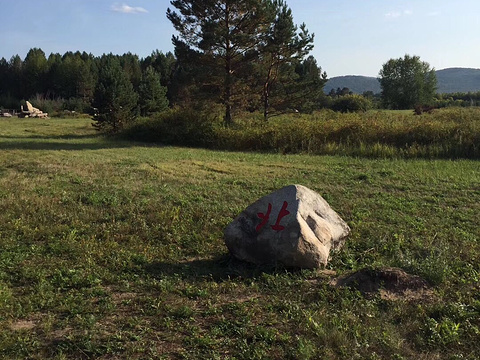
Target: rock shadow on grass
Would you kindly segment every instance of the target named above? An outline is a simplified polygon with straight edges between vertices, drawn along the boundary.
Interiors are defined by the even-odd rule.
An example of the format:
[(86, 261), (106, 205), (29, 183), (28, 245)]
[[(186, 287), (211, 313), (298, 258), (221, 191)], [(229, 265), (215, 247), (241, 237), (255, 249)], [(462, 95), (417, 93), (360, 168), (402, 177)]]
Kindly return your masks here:
[(244, 278), (248, 279), (257, 277), (265, 273), (269, 274), (302, 271), (299, 269), (288, 269), (282, 266), (268, 265), (257, 265), (239, 260), (228, 254), (224, 254), (208, 259), (200, 259), (196, 258), (177, 262), (153, 262), (145, 265), (144, 270), (152, 276), (158, 278), (162, 278), (168, 276), (180, 276), (182, 279), (197, 280), (208, 278), (219, 282), (237, 278)]

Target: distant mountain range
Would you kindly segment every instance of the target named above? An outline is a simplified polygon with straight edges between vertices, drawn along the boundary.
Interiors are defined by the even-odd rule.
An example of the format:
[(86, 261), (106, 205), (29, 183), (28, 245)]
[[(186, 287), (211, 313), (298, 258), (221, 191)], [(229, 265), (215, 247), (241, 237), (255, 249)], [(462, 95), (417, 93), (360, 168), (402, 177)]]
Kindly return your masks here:
[[(436, 71), (438, 86), (438, 93), (471, 92), (475, 92), (480, 91), (480, 69), (462, 68), (449, 68)], [(329, 79), (324, 88), (325, 93), (329, 93), (333, 89), (348, 87), (353, 93), (361, 94), (366, 91), (372, 91), (376, 94), (381, 92), (381, 88), (377, 78), (365, 76), (355, 76), (340, 76)]]

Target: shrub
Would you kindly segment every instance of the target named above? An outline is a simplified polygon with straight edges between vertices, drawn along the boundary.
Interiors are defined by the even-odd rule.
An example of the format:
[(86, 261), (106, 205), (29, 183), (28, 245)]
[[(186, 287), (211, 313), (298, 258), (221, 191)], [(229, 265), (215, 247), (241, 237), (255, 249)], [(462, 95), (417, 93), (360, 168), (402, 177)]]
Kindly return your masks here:
[(71, 98), (64, 101), (62, 109), (64, 110), (73, 111), (77, 113), (88, 113), (91, 111), (91, 107), (89, 103), (85, 102), (82, 98)]
[(50, 115), (55, 112), (57, 112), (61, 111), (63, 106), (64, 100), (60, 98), (50, 99), (43, 96), (44, 95), (37, 94), (36, 96), (30, 99), (29, 100), (29, 101), (33, 106)]
[(122, 136), (130, 139), (141, 140), (151, 142), (157, 142), (170, 145), (199, 146), (202, 147), (214, 147), (215, 139), (215, 128), (220, 122), (202, 112), (198, 112), (190, 109), (170, 109), (151, 118), (140, 118), (122, 132)]
[(372, 101), (360, 95), (354, 94), (342, 96), (334, 100), (331, 106), (332, 110), (344, 113), (351, 112), (365, 112), (371, 108), (372, 108)]

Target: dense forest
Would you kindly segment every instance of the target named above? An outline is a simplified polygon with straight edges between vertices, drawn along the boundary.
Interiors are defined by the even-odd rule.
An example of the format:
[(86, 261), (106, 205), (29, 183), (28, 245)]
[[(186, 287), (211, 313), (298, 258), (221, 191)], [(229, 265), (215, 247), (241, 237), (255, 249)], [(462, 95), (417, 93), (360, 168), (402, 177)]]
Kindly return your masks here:
[[(83, 52), (68, 52), (62, 55), (57, 53), (47, 56), (40, 48), (34, 48), (29, 51), (24, 60), (18, 55), (13, 56), (10, 60), (0, 59), (0, 107), (8, 109), (18, 109), (22, 100), (29, 100), (33, 103), (43, 107), (43, 111), (51, 111), (67, 110), (79, 112), (91, 112), (94, 104), (95, 92), (106, 75), (105, 67), (117, 68), (119, 80), (126, 79), (132, 85), (132, 89), (138, 99), (137, 108), (139, 114), (144, 115), (161, 110), (168, 104), (173, 105), (199, 103), (208, 100), (197, 98), (193, 85), (187, 83), (189, 74), (172, 53), (164, 53), (157, 50), (145, 58), (129, 53), (121, 55), (105, 54), (99, 57)], [(310, 92), (303, 92), (301, 98), (294, 99), (288, 104), (281, 104), (285, 108), (296, 106), (297, 109), (307, 110), (322, 106), (324, 77), (314, 58), (308, 57), (294, 66), (291, 70), (296, 86), (308, 85)], [(251, 99), (245, 99), (245, 105), (242, 110), (256, 111), (262, 106), (258, 100), (261, 96), (261, 88), (252, 93)]]
[[(99, 57), (83, 52), (68, 52), (64, 54), (53, 53), (48, 56), (39, 48), (32, 48), (23, 60), (18, 54), (8, 60), (4, 58), (0, 59), (0, 108), (5, 109), (19, 109), (22, 101), (28, 100), (45, 111), (51, 113), (59, 113), (65, 110), (83, 113), (93, 113), (95, 91), (99, 82), (102, 67), (107, 63), (117, 63), (121, 78), (127, 79), (131, 84), (135, 99), (135, 113), (143, 116), (160, 111), (169, 106), (199, 103), (206, 100), (199, 98), (192, 85), (185, 81), (190, 77), (173, 53), (154, 50), (151, 55), (143, 58), (131, 53), (120, 55), (105, 54)], [(307, 57), (291, 70), (298, 86), (307, 84), (310, 91), (302, 92), (299, 98), (281, 104), (281, 98), (277, 99), (276, 109), (308, 112), (325, 107), (335, 108), (334, 99), (355, 93), (354, 89), (344, 87), (330, 90), (328, 97), (322, 94), (326, 80), (326, 76), (313, 57)], [(437, 107), (454, 106), (478, 106), (480, 102), (480, 92), (457, 92), (448, 94), (437, 94), (436, 103)], [(260, 101), (262, 89), (257, 89), (241, 110), (254, 111), (263, 109)], [(366, 105), (372, 107), (381, 107), (380, 96), (370, 92), (364, 92), (362, 96), (371, 102)]]
[[(138, 112), (143, 113), (156, 110), (148, 101), (148, 96), (168, 97), (167, 88), (171, 83), (176, 61), (172, 53), (164, 54), (158, 50), (142, 60), (136, 55), (129, 53), (122, 55), (105, 54), (98, 58), (85, 52), (68, 52), (64, 54), (52, 53), (47, 58), (44, 52), (38, 48), (34, 48), (29, 51), (24, 60), (17, 54), (8, 61), (4, 58), (0, 59), (0, 104), (5, 108), (19, 108), (20, 101), (27, 100), (45, 107), (44, 111), (52, 111), (67, 110), (81, 112), (91, 112), (94, 99), (95, 92), (102, 80), (98, 77), (105, 76), (105, 66), (113, 67), (120, 71), (120, 79), (127, 79), (134, 91), (143, 95), (148, 91), (149, 95), (138, 97)], [(165, 102), (158, 105), (163, 108)], [(154, 89), (157, 94), (151, 94)]]

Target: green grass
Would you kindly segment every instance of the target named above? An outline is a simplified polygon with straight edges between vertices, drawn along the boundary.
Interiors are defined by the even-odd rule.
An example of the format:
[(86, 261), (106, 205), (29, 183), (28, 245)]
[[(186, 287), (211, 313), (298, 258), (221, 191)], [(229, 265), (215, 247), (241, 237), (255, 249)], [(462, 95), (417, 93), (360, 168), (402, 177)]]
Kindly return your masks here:
[[(351, 157), (266, 154), (216, 151), (158, 146), (101, 138), (86, 119), (0, 119), (0, 357), (7, 359), (149, 359), (476, 359), (480, 357), (480, 232), (478, 224), (480, 209), (480, 169), (478, 161), (368, 159)], [(222, 238), (223, 229), (240, 211), (256, 199), (293, 182), (318, 191), (353, 228), (344, 250), (333, 255), (328, 267), (339, 275), (365, 267), (398, 266), (431, 282), (434, 295), (422, 300), (366, 298), (355, 290), (334, 288), (328, 284), (331, 276), (319, 271), (286, 271), (282, 269), (263, 269), (237, 263), (228, 257)]]

